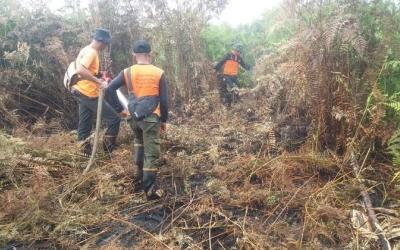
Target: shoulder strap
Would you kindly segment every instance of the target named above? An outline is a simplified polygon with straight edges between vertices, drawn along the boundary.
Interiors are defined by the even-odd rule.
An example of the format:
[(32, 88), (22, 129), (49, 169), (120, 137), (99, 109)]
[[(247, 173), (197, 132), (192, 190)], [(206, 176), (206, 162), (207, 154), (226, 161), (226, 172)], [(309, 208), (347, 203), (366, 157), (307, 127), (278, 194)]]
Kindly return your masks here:
[(131, 94), (135, 94), (133, 92), (132, 86), (131, 73), (131, 67), (127, 68), (127, 82), (128, 80), (127, 85), (128, 90)]

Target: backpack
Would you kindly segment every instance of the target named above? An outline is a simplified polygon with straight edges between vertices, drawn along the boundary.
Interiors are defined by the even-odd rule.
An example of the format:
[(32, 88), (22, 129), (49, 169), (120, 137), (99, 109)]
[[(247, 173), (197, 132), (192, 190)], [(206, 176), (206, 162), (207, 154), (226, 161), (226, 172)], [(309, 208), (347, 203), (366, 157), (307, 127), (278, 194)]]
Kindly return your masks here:
[(145, 96), (139, 97), (139, 98), (134, 95), (131, 84), (131, 72), (129, 68), (127, 74), (128, 81), (127, 85), (130, 93), (128, 100), (128, 110), (135, 121), (139, 121), (149, 116), (155, 111), (158, 106), (160, 102), (160, 100), (159, 96)]
[(72, 62), (71, 62), (66, 71), (64, 77), (64, 87), (70, 91), (71, 91), (72, 86), (76, 84), (78, 82), (79, 78), (79, 76), (76, 71), (77, 69), (76, 65), (76, 61)]
[(132, 94), (129, 96), (128, 103), (128, 110), (132, 116), (135, 121), (139, 121), (149, 116), (155, 111), (158, 106), (160, 101), (158, 96), (145, 96), (138, 98)]

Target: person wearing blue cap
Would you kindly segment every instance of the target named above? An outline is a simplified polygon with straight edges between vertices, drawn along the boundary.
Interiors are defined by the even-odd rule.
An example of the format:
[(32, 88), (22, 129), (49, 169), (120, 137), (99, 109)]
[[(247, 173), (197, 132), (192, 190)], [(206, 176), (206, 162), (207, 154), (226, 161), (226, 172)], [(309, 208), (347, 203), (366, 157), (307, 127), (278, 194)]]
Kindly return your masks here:
[[(79, 106), (78, 140), (80, 143), (84, 155), (90, 155), (92, 147), (88, 139), (92, 129), (92, 121), (97, 113), (99, 91), (108, 85), (105, 81), (98, 77), (100, 70), (100, 64), (99, 53), (107, 47), (111, 42), (111, 36), (109, 31), (98, 27), (93, 34), (91, 43), (81, 50), (76, 60), (76, 71), (79, 75), (79, 80), (72, 88), (72, 93), (79, 104)], [(116, 109), (104, 100), (103, 105), (102, 118), (106, 121), (107, 127), (103, 143), (104, 150), (109, 153), (116, 147), (116, 138), (118, 134), (120, 125), (120, 117), (117, 112), (122, 112), (123, 110)]]

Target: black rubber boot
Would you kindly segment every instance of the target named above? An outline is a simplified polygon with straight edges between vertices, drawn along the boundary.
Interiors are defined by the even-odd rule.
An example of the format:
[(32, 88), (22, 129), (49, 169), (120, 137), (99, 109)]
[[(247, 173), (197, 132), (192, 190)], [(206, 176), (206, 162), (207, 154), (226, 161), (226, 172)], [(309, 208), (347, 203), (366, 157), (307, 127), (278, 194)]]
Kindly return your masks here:
[(134, 189), (134, 192), (140, 192), (144, 189), (143, 182), (143, 164), (141, 165), (137, 165), (137, 172), (134, 181), (133, 185)]
[(79, 143), (80, 151), (84, 157), (90, 157), (92, 152), (92, 146), (90, 142), (90, 140), (87, 140), (83, 141)]
[(232, 92), (227, 91), (225, 94), (224, 103), (224, 105), (228, 108), (232, 107), (231, 106), (232, 100)]
[(156, 173), (152, 172), (149, 172), (145, 171), (143, 175), (143, 188), (146, 198), (148, 201), (152, 200), (156, 200), (162, 198), (164, 195), (164, 191), (156, 188)]
[(139, 147), (135, 147), (133, 158), (133, 159), (135, 166), (136, 164), (137, 170), (134, 182), (133, 184), (134, 188), (134, 192), (139, 192), (143, 190), (143, 174), (144, 154), (144, 150), (143, 146)]
[(116, 136), (113, 136), (105, 135), (103, 141), (103, 149), (105, 153), (111, 154), (112, 152), (116, 147)]

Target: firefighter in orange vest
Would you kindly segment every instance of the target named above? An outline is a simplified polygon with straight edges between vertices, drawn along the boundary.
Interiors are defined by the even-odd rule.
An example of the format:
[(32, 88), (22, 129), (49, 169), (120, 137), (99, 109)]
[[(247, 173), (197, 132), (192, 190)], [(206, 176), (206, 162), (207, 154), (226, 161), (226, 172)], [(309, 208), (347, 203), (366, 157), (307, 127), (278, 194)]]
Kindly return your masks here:
[(133, 50), (133, 56), (136, 61), (134, 65), (121, 71), (119, 75), (111, 82), (106, 91), (115, 99), (117, 89), (123, 86), (127, 87), (129, 94), (129, 111), (132, 117), (130, 125), (134, 133), (134, 162), (138, 168), (135, 189), (139, 188), (143, 190), (148, 200), (156, 199), (160, 198), (163, 194), (162, 190), (156, 188), (156, 174), (160, 166), (160, 133), (165, 132), (168, 115), (168, 99), (167, 80), (163, 70), (151, 64), (151, 48), (148, 42), (140, 40), (134, 43)]
[(220, 98), (224, 105), (228, 107), (231, 106), (233, 91), (237, 88), (238, 80), (239, 65), (243, 67), (244, 69), (248, 70), (251, 68), (242, 60), (241, 53), (244, 47), (240, 44), (235, 44), (231, 52), (225, 55), (223, 59), (215, 65), (214, 69), (218, 71), (222, 70), (222, 78), (220, 82), (219, 88)]

